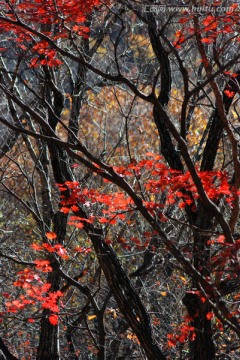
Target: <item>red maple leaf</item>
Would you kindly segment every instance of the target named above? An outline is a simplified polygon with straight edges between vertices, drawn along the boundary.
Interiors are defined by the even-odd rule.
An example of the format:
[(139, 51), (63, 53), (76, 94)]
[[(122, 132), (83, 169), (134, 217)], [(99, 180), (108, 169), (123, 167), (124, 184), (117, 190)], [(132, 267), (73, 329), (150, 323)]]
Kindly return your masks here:
[(214, 316), (215, 315), (211, 312), (208, 312), (206, 315), (207, 320), (211, 320)]
[(227, 90), (224, 91), (224, 92), (229, 98), (234, 97), (235, 93), (235, 92)]
[(56, 325), (58, 324), (58, 315), (54, 314), (53, 314), (48, 317), (50, 318), (48, 318), (50, 323), (55, 326)]
[(50, 266), (50, 262), (47, 260), (35, 260), (34, 262), (36, 266), (36, 268), (42, 271), (43, 272), (50, 272), (52, 271), (52, 267)]
[(56, 239), (57, 237), (56, 233), (52, 232), (47, 232), (46, 235), (46, 237), (50, 240)]

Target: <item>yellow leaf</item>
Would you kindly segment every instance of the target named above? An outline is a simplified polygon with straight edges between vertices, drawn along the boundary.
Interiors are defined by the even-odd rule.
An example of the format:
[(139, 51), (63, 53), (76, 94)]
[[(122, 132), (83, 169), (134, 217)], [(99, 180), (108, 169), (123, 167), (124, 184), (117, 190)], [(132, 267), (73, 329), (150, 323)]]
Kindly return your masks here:
[(167, 292), (164, 291), (160, 293), (162, 296), (167, 296)]
[(90, 315), (89, 317), (88, 315), (88, 320), (92, 320), (96, 318), (96, 315)]
[(231, 110), (232, 114), (235, 120), (236, 119), (238, 118), (238, 114), (233, 110)]
[(186, 283), (187, 281), (187, 279), (185, 277), (181, 276), (178, 277), (184, 282), (182, 283)]

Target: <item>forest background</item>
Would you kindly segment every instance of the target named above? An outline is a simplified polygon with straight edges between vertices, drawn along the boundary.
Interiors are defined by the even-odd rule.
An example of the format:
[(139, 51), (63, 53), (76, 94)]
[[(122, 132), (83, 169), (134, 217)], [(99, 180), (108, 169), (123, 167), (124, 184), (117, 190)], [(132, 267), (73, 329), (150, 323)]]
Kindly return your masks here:
[(1, 94), (0, 123), (0, 279), (1, 283), (0, 342), (1, 359), (73, 360), (160, 359), (240, 359), (239, 288), (239, 255), (240, 241), (239, 218), (240, 170), (239, 151), (240, 9), (238, 4), (231, 1), (194, 1), (184, 2), (164, 1), (160, 4), (154, 1), (46, 0), (8, 0), (0, 2), (0, 90)]

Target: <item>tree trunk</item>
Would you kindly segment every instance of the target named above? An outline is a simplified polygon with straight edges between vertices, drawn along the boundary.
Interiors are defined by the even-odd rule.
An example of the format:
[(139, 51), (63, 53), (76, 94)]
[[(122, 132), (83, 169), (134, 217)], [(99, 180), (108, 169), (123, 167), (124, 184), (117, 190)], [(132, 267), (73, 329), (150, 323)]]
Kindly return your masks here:
[(186, 307), (190, 315), (193, 319), (191, 322), (191, 326), (195, 327), (195, 332), (196, 336), (195, 340), (190, 342), (190, 360), (215, 360), (215, 349), (214, 344), (212, 338), (213, 335), (211, 325), (211, 320), (207, 319), (206, 315), (210, 310), (208, 305), (202, 303), (197, 295), (191, 293), (187, 293), (183, 299), (183, 303)]
[[(42, 316), (40, 337), (37, 352), (36, 360), (60, 360), (59, 334), (59, 325), (53, 325), (50, 323), (48, 318), (50, 314), (49, 310), (44, 310)], [(51, 291), (55, 291), (59, 290), (60, 280), (59, 275), (54, 271), (51, 273), (49, 273), (47, 281), (51, 284)]]
[[(142, 302), (139, 296), (126, 273), (122, 267), (112, 247), (106, 244), (103, 239), (103, 235), (101, 229), (94, 228), (90, 225), (86, 225), (85, 227), (92, 242), (100, 264), (110, 288), (121, 311), (125, 319), (136, 335), (145, 352), (146, 356), (149, 360), (165, 360), (167, 359), (153, 339), (149, 315)], [(80, 216), (87, 217), (83, 212)]]

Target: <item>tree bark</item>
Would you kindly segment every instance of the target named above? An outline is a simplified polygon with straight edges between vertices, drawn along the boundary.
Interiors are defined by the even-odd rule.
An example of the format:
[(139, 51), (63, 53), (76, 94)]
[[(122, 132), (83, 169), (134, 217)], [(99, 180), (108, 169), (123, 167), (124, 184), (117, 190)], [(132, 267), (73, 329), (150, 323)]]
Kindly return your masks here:
[(194, 341), (190, 341), (190, 360), (216, 360), (215, 347), (212, 339), (213, 335), (211, 325), (211, 320), (207, 319), (206, 315), (210, 310), (208, 305), (202, 303), (197, 295), (191, 293), (187, 293), (183, 299), (183, 303), (186, 307), (189, 314), (193, 319), (191, 322), (191, 326), (195, 328), (196, 337)]
[[(53, 325), (50, 323), (48, 318), (50, 314), (50, 310), (43, 310), (41, 324), (39, 343), (38, 347), (37, 352), (36, 360), (60, 360), (59, 332), (59, 325)], [(55, 291), (59, 290), (60, 283), (60, 279), (57, 272), (53, 268), (53, 273), (49, 273), (47, 281), (49, 283), (51, 283), (51, 291)]]

